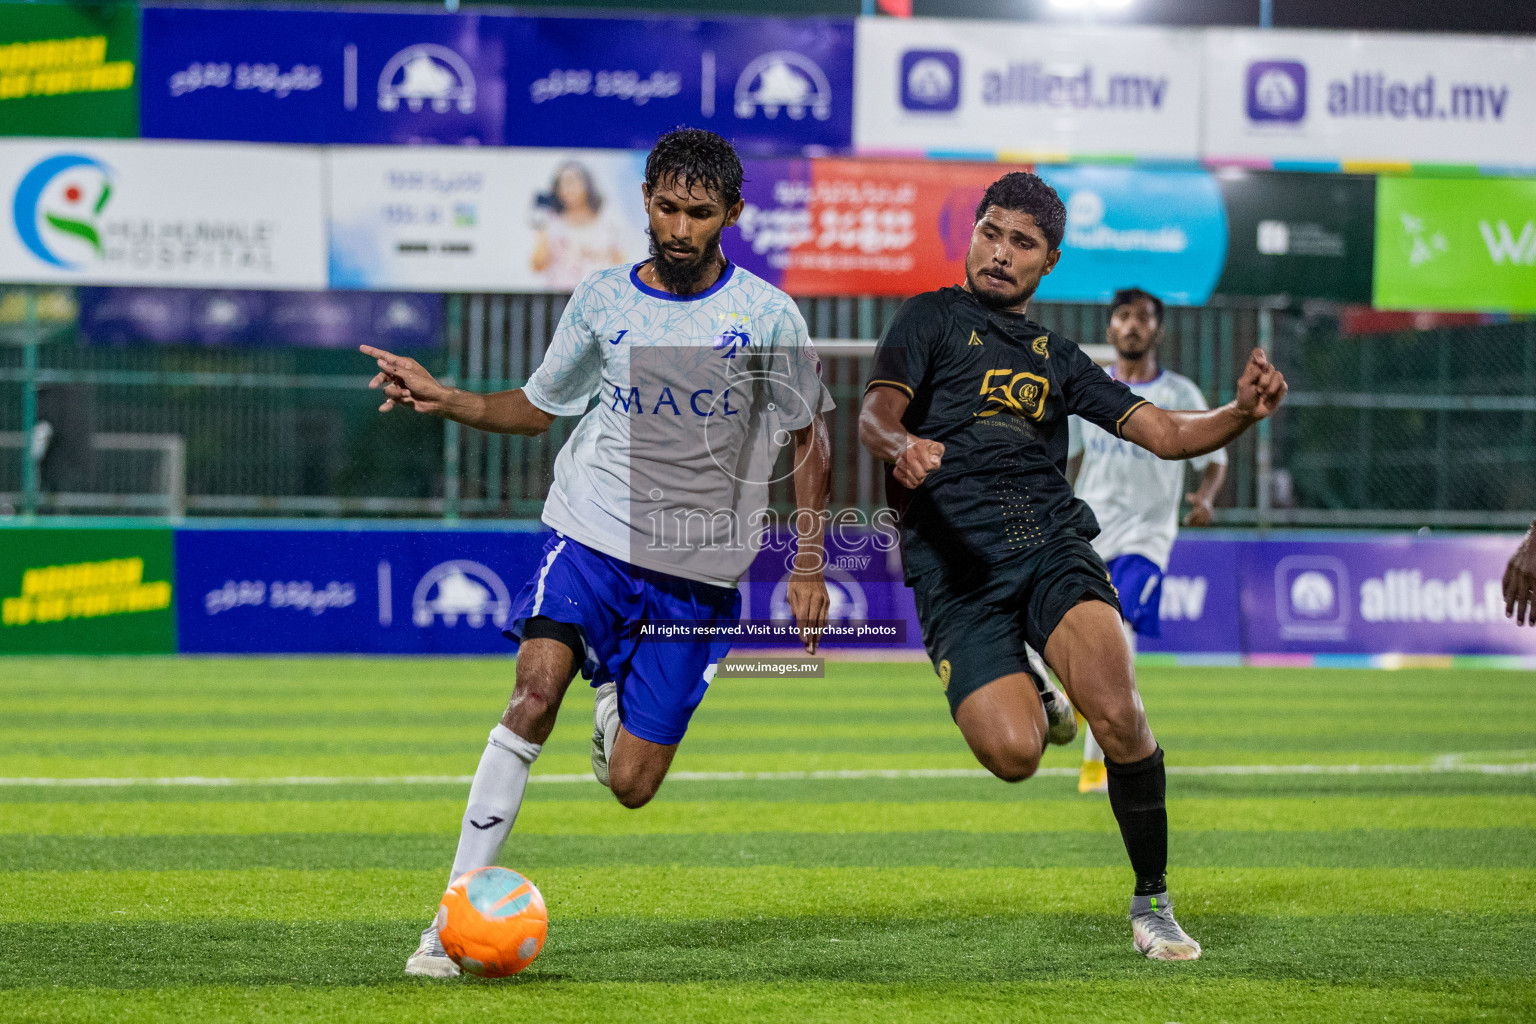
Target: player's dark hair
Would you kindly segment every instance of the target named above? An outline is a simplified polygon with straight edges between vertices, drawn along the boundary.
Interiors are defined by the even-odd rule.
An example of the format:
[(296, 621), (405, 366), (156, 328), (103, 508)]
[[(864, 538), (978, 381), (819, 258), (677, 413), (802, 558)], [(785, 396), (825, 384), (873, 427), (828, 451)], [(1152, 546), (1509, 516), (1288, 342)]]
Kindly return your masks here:
[(1037, 175), (1027, 172), (1011, 172), (991, 184), (984, 193), (976, 209), (974, 221), (979, 222), (990, 206), (1030, 214), (1045, 235), (1051, 250), (1059, 249), (1063, 238), (1066, 222), (1066, 208), (1056, 191)]
[(662, 136), (650, 152), (646, 162), (645, 183), (653, 190), (659, 187), (676, 185), (686, 190), (699, 186), (718, 194), (727, 208), (739, 201), (744, 178), (740, 158), (730, 143), (717, 134), (702, 129), (679, 127)]
[(582, 183), (588, 207), (595, 214), (601, 210), (603, 198), (589, 169), (579, 161), (568, 161), (561, 164), (553, 174), (548, 192), (538, 195), (535, 200), (535, 205), (547, 208), (557, 214), (563, 214), (567, 212), (559, 194), (560, 180), (568, 170), (574, 172)]
[(1134, 304), (1142, 300), (1150, 301), (1160, 328), (1164, 323), (1164, 302), (1155, 295), (1138, 287), (1132, 287), (1118, 290), (1114, 293), (1109, 310), (1111, 318), (1119, 307)]

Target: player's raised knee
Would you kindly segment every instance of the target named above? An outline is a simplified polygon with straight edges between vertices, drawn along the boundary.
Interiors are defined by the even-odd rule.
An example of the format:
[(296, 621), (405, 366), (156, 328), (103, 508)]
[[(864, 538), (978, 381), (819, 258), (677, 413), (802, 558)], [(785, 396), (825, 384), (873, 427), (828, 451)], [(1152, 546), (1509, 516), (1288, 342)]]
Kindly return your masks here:
[(644, 772), (616, 770), (617, 766), (610, 768), (610, 788), (620, 804), (629, 809), (638, 809), (649, 803), (659, 789), (662, 779), (653, 778)]
[(1007, 748), (978, 753), (978, 759), (985, 768), (998, 778), (1009, 783), (1021, 782), (1032, 776), (1038, 769), (1041, 757), (1041, 751), (1031, 752), (1026, 749)]

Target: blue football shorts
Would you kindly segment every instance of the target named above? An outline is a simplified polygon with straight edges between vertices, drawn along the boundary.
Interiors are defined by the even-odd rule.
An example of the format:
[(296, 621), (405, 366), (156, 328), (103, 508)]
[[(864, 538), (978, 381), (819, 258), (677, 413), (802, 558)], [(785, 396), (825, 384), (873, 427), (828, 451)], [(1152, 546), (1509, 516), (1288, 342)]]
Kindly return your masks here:
[(716, 662), (729, 652), (730, 639), (694, 638), (662, 639), (638, 634), (639, 624), (661, 620), (684, 620), (729, 626), (740, 620), (741, 602), (739, 590), (687, 579), (632, 565), (556, 533), (545, 544), (537, 570), (514, 601), (508, 639), (519, 644), (528, 620), (540, 616), (576, 627), (586, 648), (581, 673), (595, 688), (611, 680), (617, 684), (621, 723), (630, 734), (657, 744), (679, 743), (715, 672)]
[(1160, 637), (1160, 605), (1163, 574), (1156, 564), (1146, 557), (1134, 553), (1110, 559), (1106, 564), (1119, 597), (1123, 616), (1136, 634), (1153, 638)]

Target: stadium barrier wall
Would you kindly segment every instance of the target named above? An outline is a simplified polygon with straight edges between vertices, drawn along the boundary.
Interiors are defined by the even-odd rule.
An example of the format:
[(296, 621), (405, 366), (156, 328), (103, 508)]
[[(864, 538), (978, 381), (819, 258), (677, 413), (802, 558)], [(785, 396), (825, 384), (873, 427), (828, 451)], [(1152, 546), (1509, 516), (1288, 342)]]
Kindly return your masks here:
[[(0, 653), (141, 653), (494, 655), (511, 651), (502, 634), (519, 588), (534, 573), (547, 532), (537, 522), (500, 523), (477, 528), (414, 522), (382, 528), (360, 523), (148, 525), (114, 520), (90, 525), (0, 526)], [(1162, 638), (1141, 643), (1142, 652), (1219, 660), (1236, 656), (1281, 663), (1320, 656), (1514, 656), (1520, 664), (1536, 664), (1536, 631), (1506, 620), (1499, 590), (1504, 565), (1519, 538), (1505, 535), (1319, 534), (1212, 532), (1178, 540), (1162, 590)], [(890, 537), (868, 530), (829, 531), (828, 572), (834, 622), (880, 621), (897, 625), (890, 647), (920, 649), (920, 632)], [(745, 582), (745, 619), (785, 621), (786, 545), (764, 549)]]

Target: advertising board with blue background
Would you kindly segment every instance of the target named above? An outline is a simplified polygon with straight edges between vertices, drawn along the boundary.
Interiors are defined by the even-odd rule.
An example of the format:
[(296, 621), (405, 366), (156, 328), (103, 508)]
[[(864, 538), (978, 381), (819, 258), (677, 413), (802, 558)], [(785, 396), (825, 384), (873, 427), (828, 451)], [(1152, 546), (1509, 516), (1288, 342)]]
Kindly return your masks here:
[(797, 153), (807, 150), (847, 150), (852, 144), (854, 22), (832, 19), (526, 18), (516, 26), (518, 61), (507, 73), (508, 145), (649, 149), (659, 135), (680, 124), (710, 129), (731, 139), (743, 153)]
[(177, 592), (177, 619), (186, 626), (180, 640), (183, 652), (434, 654), (511, 654), (511, 644), (502, 637), (513, 598), (535, 568), (546, 534), (542, 532), (330, 529), (244, 530), (183, 528), (176, 532), (176, 552), (182, 583)]
[(1037, 296), (1044, 301), (1108, 301), (1116, 290), (1136, 284), (1173, 304), (1198, 305), (1208, 300), (1222, 271), (1227, 251), (1227, 224), (1224, 200), (1213, 176), (1203, 171), (1150, 170), (1110, 166), (1041, 166), (1036, 171), (1059, 192), (1067, 207), (1068, 217), (1061, 259), (1054, 271), (1042, 280)]
[(853, 24), (850, 20), (795, 19), (542, 18), (484, 14), (283, 11), (148, 7), (144, 13), (142, 128), (144, 136), (319, 143), (503, 145), (648, 149), (660, 134), (681, 123), (710, 128), (733, 139), (744, 152), (847, 150), (852, 142)]
[(248, 140), (291, 143), (466, 144), (499, 145), (505, 143), (505, 54), (512, 17), (471, 14), (450, 17), (432, 13), (248, 10), (149, 7), (144, 10), (141, 129), (146, 137)]
[[(143, 579), (164, 580), (165, 607), (174, 606), (176, 649), (185, 653), (281, 653), (511, 655), (511, 645), (500, 635), (516, 595), (535, 571), (547, 532), (536, 522), (513, 522), (475, 528), (413, 523), (378, 529), (367, 523), (177, 526), (159, 568)], [(1536, 668), (1536, 631), (1506, 618), (1500, 591), (1503, 568), (1520, 539), (1511, 535), (1418, 536), (1409, 534), (1312, 535), (1190, 531), (1176, 542), (1162, 590), (1162, 638), (1140, 642), (1143, 653), (1229, 660), (1239, 655), (1259, 660), (1319, 657), (1494, 655)], [(827, 575), (833, 624), (891, 624), (888, 638), (828, 642), (823, 646), (921, 648), (921, 632), (888, 530), (833, 525), (827, 531)], [(792, 548), (782, 539), (764, 547), (743, 582), (743, 618), (787, 627), (787, 559)], [(110, 528), (42, 528), (0, 525), (0, 550), (51, 550), (80, 538), (111, 554), (118, 548), (100, 542)], [(128, 641), (99, 637), (77, 650), (100, 654), (142, 650)], [(38, 565), (71, 561), (60, 554), (30, 561)], [(126, 544), (138, 535), (130, 527), (119, 530)], [(26, 649), (0, 642), (0, 653)], [(18, 583), (6, 596), (26, 593)]]

